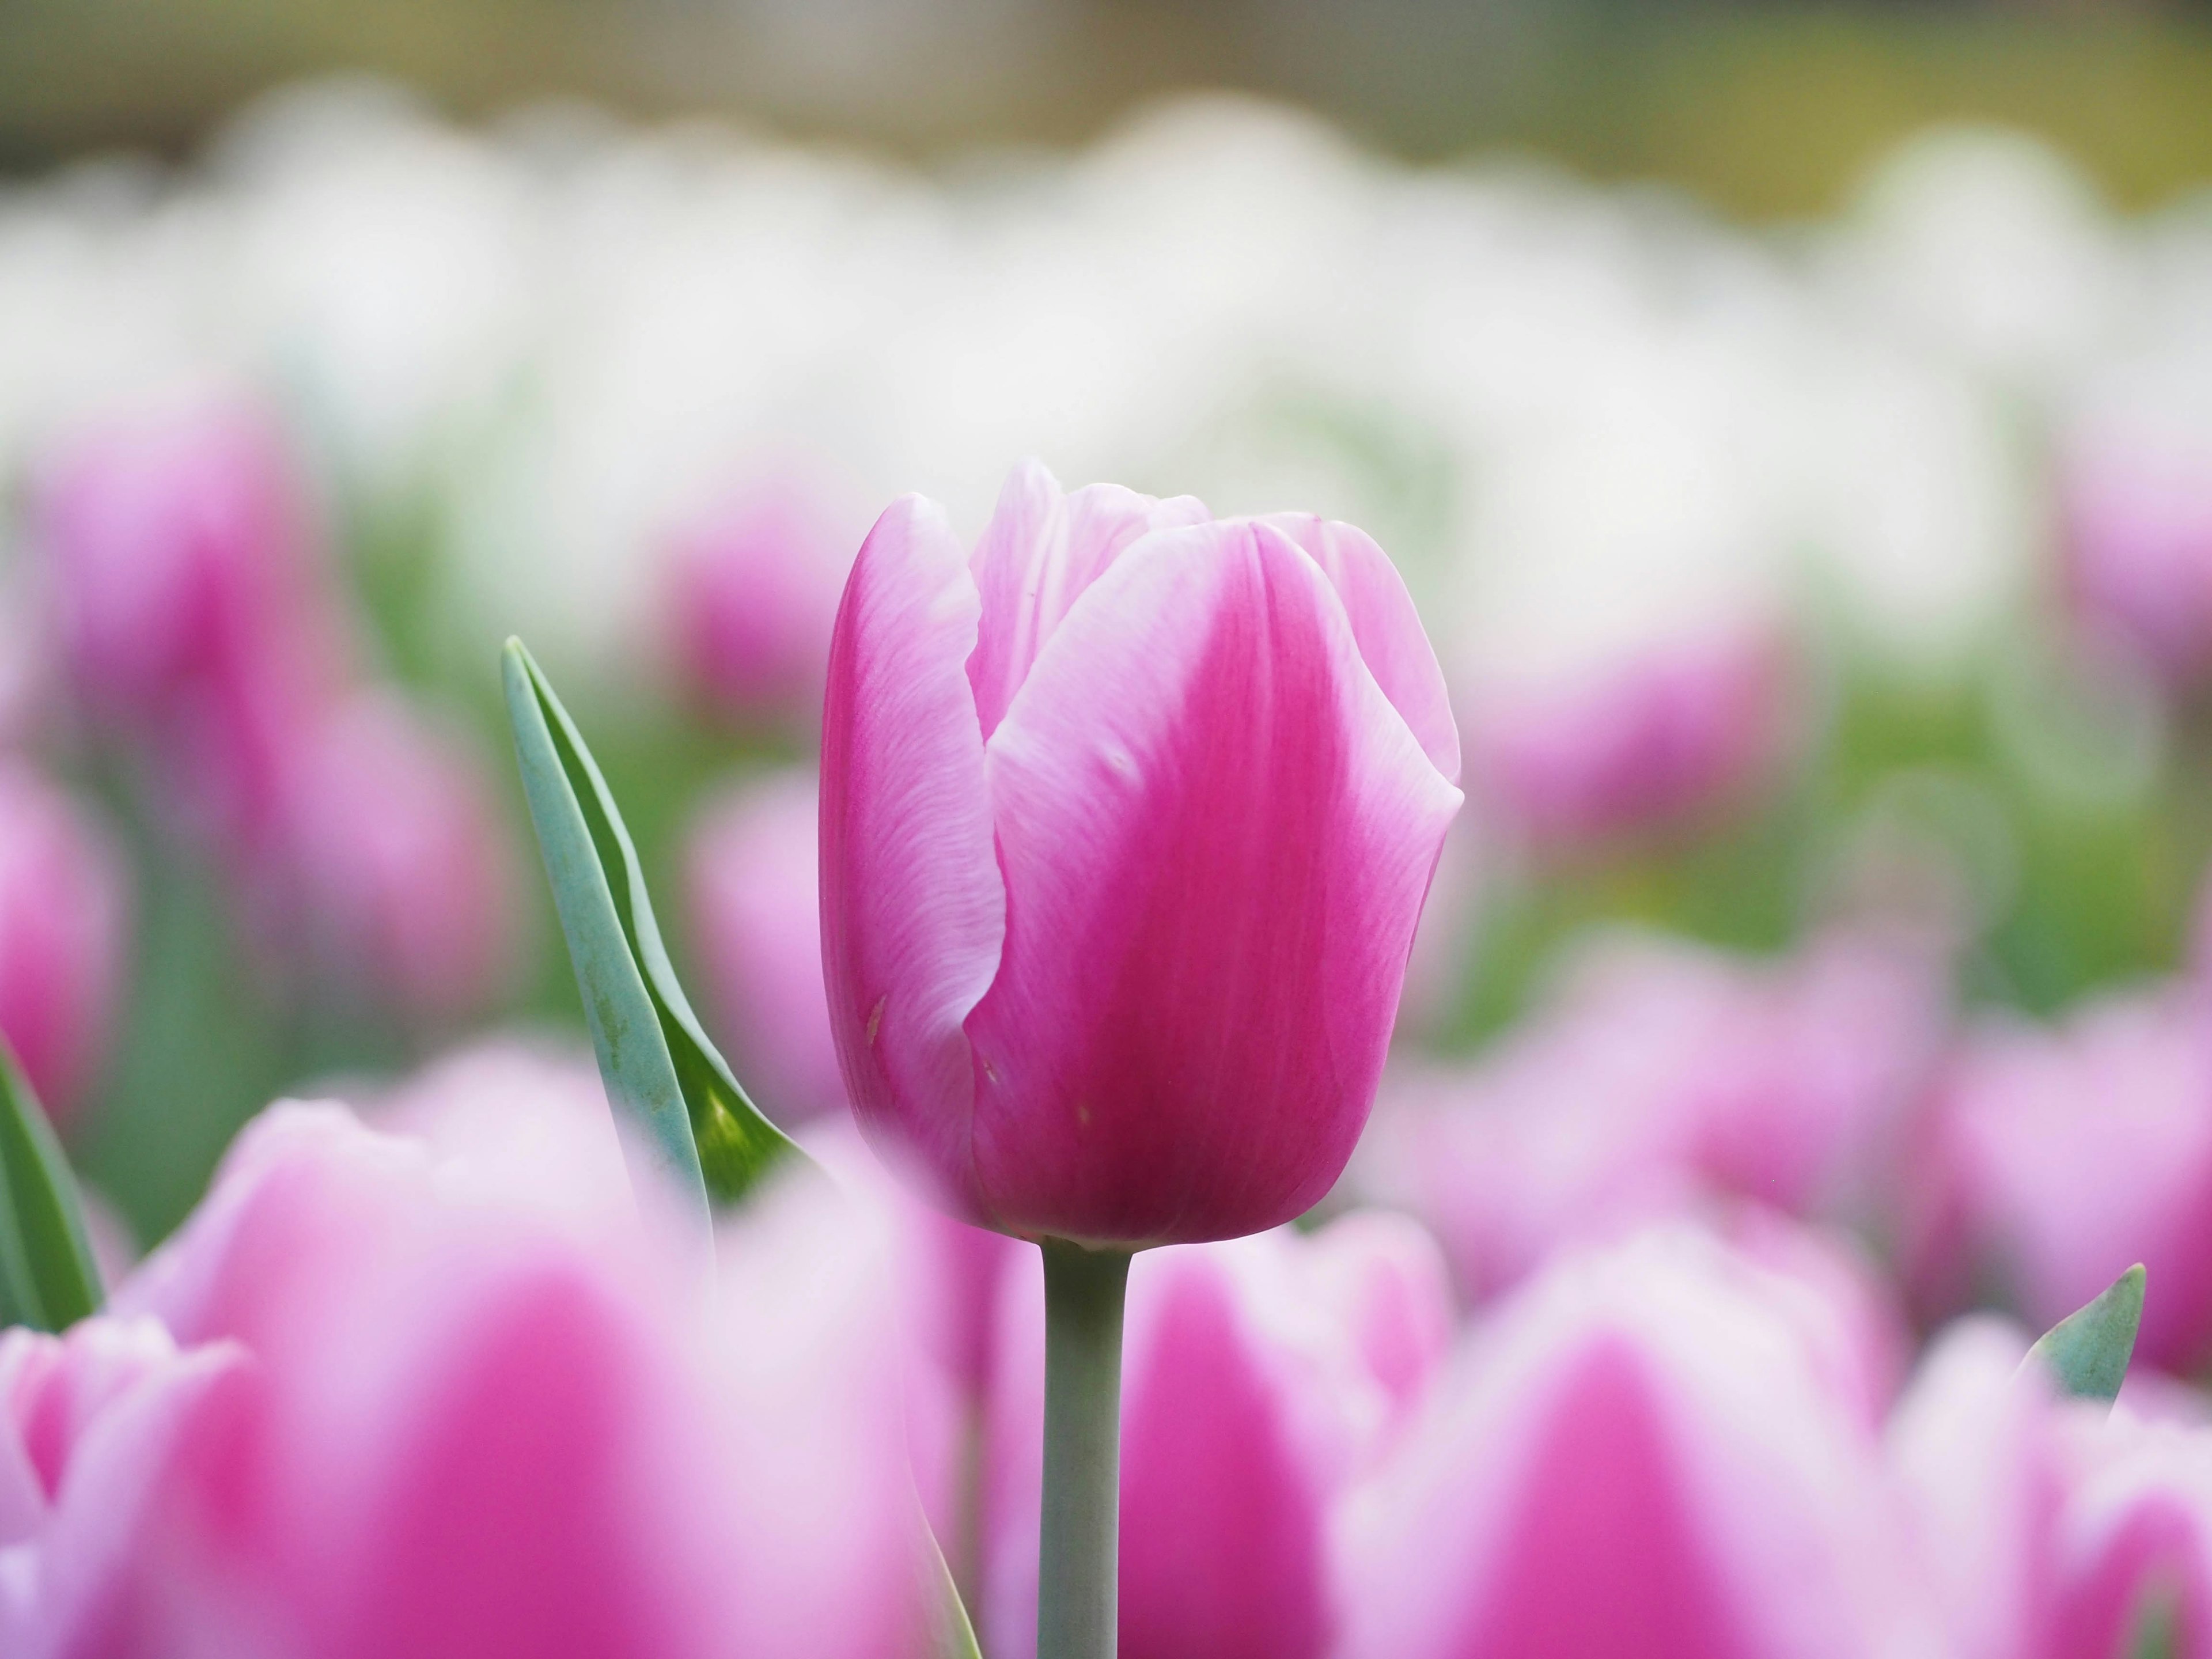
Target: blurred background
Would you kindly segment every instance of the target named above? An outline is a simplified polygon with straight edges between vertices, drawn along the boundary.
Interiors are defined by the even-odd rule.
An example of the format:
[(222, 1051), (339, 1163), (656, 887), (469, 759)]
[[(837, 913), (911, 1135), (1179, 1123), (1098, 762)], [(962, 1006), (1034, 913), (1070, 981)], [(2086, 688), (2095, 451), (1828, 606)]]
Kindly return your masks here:
[(1413, 589), (1455, 690), (1471, 790), (1417, 947), (1393, 1074), (1349, 1188), (1415, 1209), (1440, 1231), (1470, 1297), (1510, 1283), (1565, 1236), (1725, 1200), (1844, 1226), (1923, 1319), (1987, 1299), (2046, 1323), (2139, 1257), (2178, 1261), (2152, 1358), (2186, 1368), (2212, 1343), (2212, 1288), (2190, 1233), (2212, 1209), (2212, 1085), (2197, 921), (2212, 806), (2212, 11), (2185, 4), (1660, 5), (793, 0), (7, 0), (0, 46), (0, 1020), (91, 1180), (142, 1244), (175, 1224), (239, 1122), (276, 1094), (390, 1077), (494, 1028), (573, 1042), (580, 1012), (523, 817), (498, 696), (499, 642), (520, 633), (565, 694), (624, 806), (696, 1000), (775, 1115), (835, 1109), (814, 939), (811, 753), (826, 638), (845, 568), (884, 503), (918, 489), (974, 533), (1016, 458), (1237, 511), (1312, 507), (1374, 532)]

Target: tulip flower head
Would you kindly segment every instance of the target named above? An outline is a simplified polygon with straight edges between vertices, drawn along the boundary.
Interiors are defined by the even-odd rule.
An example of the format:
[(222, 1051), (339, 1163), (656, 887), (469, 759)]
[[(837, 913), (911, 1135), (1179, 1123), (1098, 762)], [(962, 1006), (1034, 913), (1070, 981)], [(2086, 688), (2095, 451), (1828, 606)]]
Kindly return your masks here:
[(1215, 521), (1192, 499), (1158, 501), (1104, 484), (1068, 494), (1037, 465), (1016, 469), (971, 558), (938, 507), (911, 496), (886, 511), (860, 553), (837, 621), (825, 714), (821, 842), (825, 977), (843, 1071), (864, 1129), (921, 1166), (957, 1213), (1009, 1232), (1126, 1247), (1237, 1237), (1291, 1219), (1328, 1190), (1363, 1127), (1380, 1072), (1418, 914), (1460, 794), (1458, 741), (1435, 658), (1396, 572), (1364, 533), (1305, 515)]

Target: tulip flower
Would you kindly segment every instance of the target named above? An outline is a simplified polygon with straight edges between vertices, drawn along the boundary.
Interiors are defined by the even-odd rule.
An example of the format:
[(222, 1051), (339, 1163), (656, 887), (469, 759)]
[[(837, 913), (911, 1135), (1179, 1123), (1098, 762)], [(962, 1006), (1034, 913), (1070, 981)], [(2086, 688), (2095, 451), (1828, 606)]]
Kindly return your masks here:
[(1515, 823), (1535, 842), (1584, 842), (1706, 816), (1752, 791), (1791, 750), (1797, 730), (1795, 666), (1771, 628), (1745, 626), (1670, 641), (1563, 684), (1484, 676), (1468, 696), (1471, 765)]
[(19, 762), (0, 760), (0, 1032), (13, 1048), (35, 1091), (58, 1123), (65, 1125), (102, 1059), (126, 961), (126, 884), (120, 862), (103, 828), (68, 796)]
[(2146, 1264), (2155, 1290), (2147, 1299), (2136, 1352), (2145, 1364), (2183, 1370), (2212, 1350), (2212, 1039), (2197, 993), (2177, 987), (2096, 1000), (2049, 1030), (2013, 1018), (1989, 1018), (1968, 1036), (1948, 1070), (1908, 1169), (1917, 1182), (1906, 1249), (1908, 1271), (1922, 1303), (1940, 1311), (1984, 1285), (2007, 1291), (2029, 1324), (2045, 1328), (2093, 1297), (2134, 1261)]
[(164, 781), (205, 827), (232, 839), (254, 836), (273, 809), (283, 759), (302, 714), (311, 714), (343, 679), (349, 641), (319, 574), (301, 478), (276, 434), (259, 414), (231, 405), (203, 403), (138, 413), (94, 428), (49, 458), (34, 503), (33, 539), (64, 659), (80, 697), (94, 715), (149, 748)]
[(819, 714), (823, 669), (842, 588), (866, 520), (848, 523), (838, 496), (802, 463), (787, 463), (739, 484), (680, 529), (671, 541), (666, 590), (669, 627), (684, 678), (698, 696), (719, 712), (753, 721), (812, 723)]
[[(1121, 1417), (1119, 1652), (1124, 1659), (1203, 1653), (1218, 1659), (1316, 1659), (1330, 1652), (1338, 1620), (1329, 1575), (1329, 1529), (1337, 1504), (1413, 1419), (1449, 1342), (1452, 1316), (1443, 1263), (1432, 1241), (1403, 1216), (1358, 1211), (1308, 1237), (1284, 1230), (1226, 1243), (1170, 1248), (1140, 1255), (1132, 1268)], [(1032, 1258), (1004, 1301), (1000, 1377), (993, 1393), (988, 1568), (981, 1632), (989, 1652), (1010, 1659), (1035, 1653), (1042, 1372), (1037, 1273)]]
[(824, 728), (822, 818), (823, 947), (833, 1030), (863, 1127), (919, 1164), (961, 1214), (1009, 1231), (1124, 1247), (1231, 1237), (1280, 1224), (1310, 1206), (1334, 1181), (1364, 1121), (1383, 1056), (1416, 918), (1459, 795), (1457, 742), (1437, 666), (1401, 581), (1374, 543), (1352, 527), (1297, 516), (1214, 521), (1192, 500), (1158, 501), (1107, 485), (1066, 495), (1041, 466), (1016, 470), (970, 560), (935, 506), (911, 497), (888, 509), (860, 551), (837, 623)]
[(734, 1065), (763, 1108), (787, 1124), (845, 1104), (845, 1092), (823, 992), (820, 928), (817, 785), (811, 775), (794, 771), (747, 782), (711, 803), (690, 832), (687, 856), (689, 906), (717, 1037), (726, 1035)]
[(1342, 1535), (1346, 1659), (1550, 1659), (1604, 1653), (1669, 1656), (1907, 1654), (1929, 1650), (1931, 1616), (1901, 1551), (1872, 1431), (1824, 1380), (1824, 1365), (1794, 1310), (1802, 1291), (1694, 1232), (1657, 1232), (1617, 1250), (1563, 1259), (1512, 1298), (1470, 1341), (1432, 1411), (1347, 1511)]
[(2066, 1425), (2070, 1478), (2051, 1553), (2057, 1576), (2046, 1651), (2057, 1659), (2105, 1659), (2105, 1656), (2161, 1652), (2178, 1659), (2199, 1659), (2212, 1648), (2212, 1430), (2198, 1402), (2194, 1420), (2139, 1417), (2124, 1404), (2106, 1423), (2078, 1413)]
[(2120, 635), (2171, 685), (2199, 684), (2212, 664), (2212, 434), (2144, 412), (2130, 418), (2084, 422), (2067, 436), (2061, 452), (2060, 483), (2069, 574), (2075, 602), (2088, 617)]
[(307, 962), (335, 995), (368, 1000), (416, 1028), (452, 1023), (487, 1006), (506, 984), (515, 954), (520, 878), (505, 826), (477, 757), (394, 695), (365, 690), (335, 703), (303, 729), (285, 763), (282, 851), (251, 873), (294, 959)]
[(1911, 1106), (1938, 1060), (1947, 1010), (1936, 960), (1913, 945), (1876, 934), (1840, 931), (1817, 937), (1781, 963), (1747, 962), (1682, 942), (1625, 937), (1593, 946), (1526, 1024), (1471, 1068), (1406, 1068), (1386, 1085), (1376, 1125), (1355, 1168), (1359, 1185), (1376, 1200), (1407, 1205), (1437, 1229), (1469, 1295), (1487, 1296), (1522, 1278), (1565, 1241), (1613, 1237), (1715, 1195), (1747, 1197), (1798, 1215), (1852, 1215), (1863, 1208)]
[(35, 1395), (0, 1389), (0, 1497), (10, 1655), (431, 1656), (442, 1654), (897, 1656), (919, 1652), (921, 1577), (879, 1227), (824, 1188), (778, 1188), (729, 1226), (718, 1284), (702, 1301), (656, 1232), (654, 1194), (609, 1206), (623, 1176), (604, 1111), (571, 1111), (556, 1091), (512, 1144), (535, 1171), (568, 1170), (537, 1194), (501, 1167), (498, 1122), (526, 1125), (512, 1098), (395, 1105), (435, 1125), (446, 1144), (372, 1132), (337, 1108), (279, 1105), (247, 1128), (198, 1212), (112, 1297), (111, 1310), (61, 1340), (30, 1338)]

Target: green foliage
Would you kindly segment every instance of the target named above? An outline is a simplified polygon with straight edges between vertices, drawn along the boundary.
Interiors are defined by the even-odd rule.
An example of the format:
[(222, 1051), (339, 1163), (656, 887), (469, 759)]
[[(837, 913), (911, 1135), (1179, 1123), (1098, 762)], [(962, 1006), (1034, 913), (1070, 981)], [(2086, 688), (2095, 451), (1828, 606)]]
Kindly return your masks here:
[(2100, 1295), (2052, 1328), (2033, 1347), (2025, 1363), (2046, 1365), (2063, 1395), (2110, 1402), (2116, 1399), (2124, 1379), (2141, 1320), (2146, 1281), (2146, 1268), (2137, 1263)]
[(519, 641), (509, 641), (504, 655), (507, 697), (529, 805), (610, 1100), (643, 1128), (667, 1176), (700, 1201), (736, 1202), (795, 1147), (756, 1107), (706, 1036), (678, 985), (655, 922), (636, 850), (602, 775), (568, 714)]
[(101, 1283), (86, 1234), (75, 1178), (41, 1109), (11, 1053), (0, 1042), (0, 1323), (58, 1332), (98, 1310), (103, 1299)]

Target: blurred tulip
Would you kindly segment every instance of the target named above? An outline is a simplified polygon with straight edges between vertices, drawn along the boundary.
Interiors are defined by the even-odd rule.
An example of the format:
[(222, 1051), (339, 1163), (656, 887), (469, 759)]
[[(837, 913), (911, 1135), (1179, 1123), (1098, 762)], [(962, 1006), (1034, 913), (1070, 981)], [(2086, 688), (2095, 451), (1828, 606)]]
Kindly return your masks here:
[(1791, 746), (1799, 726), (1792, 666), (1778, 641), (1764, 629), (1718, 631), (1654, 648), (1617, 667), (1565, 685), (1478, 679), (1462, 701), (1468, 711), (1469, 768), (1518, 828), (1540, 847), (1672, 826), (1723, 808), (1770, 775)]
[(1872, 1432), (1824, 1383), (1823, 1367), (1792, 1307), (1802, 1292), (1698, 1235), (1662, 1231), (1618, 1251), (1563, 1260), (1512, 1299), (1473, 1338), (1437, 1406), (1347, 1513), (1345, 1524), (1346, 1659), (1550, 1659), (1605, 1653), (1692, 1656), (1911, 1655), (1931, 1650), (1933, 1632), (1898, 1541)]
[[(1406, 1218), (1379, 1212), (1350, 1213), (1310, 1237), (1283, 1230), (1239, 1241), (1146, 1252), (1132, 1263), (1121, 1395), (1120, 1652), (1127, 1659), (1205, 1654), (1211, 1659), (1316, 1659), (1332, 1651), (1339, 1617), (1328, 1577), (1330, 1523), (1337, 1503), (1416, 1413), (1450, 1337), (1451, 1310), (1443, 1267), (1432, 1242)], [(1034, 1254), (1024, 1256), (1003, 1309), (1007, 1323), (992, 1410), (984, 1635), (988, 1651), (1011, 1659), (1035, 1653), (1042, 1388), (1041, 1277)]]
[(792, 771), (749, 781), (716, 799), (700, 814), (689, 836), (686, 865), (690, 915), (704, 976), (707, 1002), (719, 1035), (726, 1034), (736, 1069), (763, 1108), (786, 1125), (845, 1105), (845, 1094), (823, 988), (818, 884), (818, 785), (811, 774)]
[(2071, 1477), (2054, 1547), (2057, 1584), (2047, 1652), (2054, 1659), (2106, 1659), (2107, 1656), (2157, 1653), (2169, 1659), (2203, 1659), (2212, 1653), (2212, 1425), (2198, 1421), (2148, 1420), (2129, 1411), (2124, 1398), (2110, 1422), (2087, 1420), (2078, 1413), (2069, 1422)]
[(2068, 573), (2075, 597), (2090, 617), (2118, 632), (2169, 684), (2198, 684), (2212, 668), (2212, 436), (2107, 419), (2070, 434), (2061, 449), (2058, 474)]
[(1437, 1229), (1469, 1295), (1486, 1296), (1525, 1274), (1562, 1241), (1614, 1236), (1713, 1194), (1743, 1195), (1797, 1214), (1852, 1213), (1864, 1206), (1906, 1109), (1938, 1058), (1946, 1009), (1938, 962), (1915, 945), (1879, 934), (1838, 931), (1814, 939), (1781, 964), (1754, 964), (1681, 942), (1625, 937), (1589, 950), (1551, 1001), (1475, 1067), (1454, 1073), (1408, 1067), (1387, 1084), (1375, 1127), (1355, 1168), (1369, 1195), (1409, 1206)]
[(391, 693), (368, 690), (335, 704), (307, 730), (287, 766), (283, 856), (251, 872), (289, 937), (331, 994), (368, 1000), (417, 1027), (452, 1024), (485, 1007), (503, 989), (515, 963), (520, 876), (505, 824), (478, 759)]
[(784, 463), (732, 490), (672, 538), (666, 578), (668, 623), (684, 680), (698, 696), (725, 715), (750, 720), (812, 725), (817, 720), (840, 592), (866, 526), (866, 519), (839, 511), (836, 497), (799, 462)]
[(2152, 1278), (2136, 1352), (2147, 1364), (2186, 1369), (2212, 1349), (2212, 1038), (2198, 996), (2179, 988), (2097, 1000), (2053, 1030), (1992, 1016), (1971, 1034), (1951, 1064), (1908, 1170), (1916, 1184), (1905, 1263), (1921, 1303), (1939, 1312), (1989, 1288), (2008, 1292), (2028, 1323), (2044, 1328), (2094, 1297), (2134, 1261), (2144, 1261)]
[[(919, 1562), (880, 1228), (823, 1188), (781, 1188), (731, 1225), (710, 1304), (692, 1297), (647, 1217), (600, 1206), (587, 1183), (532, 1197), (497, 1168), (497, 1141), (477, 1134), (461, 1156), (364, 1128), (337, 1108), (282, 1105), (248, 1127), (199, 1212), (69, 1343), (137, 1345), (147, 1375), (245, 1362), (222, 1411), (183, 1414), (167, 1459), (79, 1468), (135, 1426), (127, 1389), (78, 1389), (81, 1433), (26, 1437), (59, 1468), (44, 1480), (64, 1520), (28, 1537), (18, 1612), (24, 1654), (306, 1656), (510, 1654), (821, 1655), (872, 1659), (919, 1651)], [(538, 1136), (604, 1138), (558, 1105), (538, 1119)], [(449, 1126), (467, 1115), (452, 1105), (431, 1115)]]
[(919, 1162), (945, 1204), (1005, 1231), (1128, 1245), (1208, 1239), (1265, 1230), (1309, 1208), (1334, 1182), (1368, 1115), (1421, 902), (1459, 798), (1457, 741), (1435, 660), (1396, 572), (1360, 532), (1305, 517), (1212, 522), (1200, 506), (1098, 485), (1069, 495), (1033, 463), (1016, 469), (970, 564), (936, 507), (911, 497), (888, 509), (862, 550), (839, 616), (824, 731), (822, 830), (823, 944), (831, 1014), (848, 1085), (866, 1129)]
[(96, 428), (50, 459), (36, 501), (34, 535), (65, 660), (87, 708), (150, 745), (165, 783), (215, 830), (250, 836), (268, 812), (293, 728), (344, 678), (344, 630), (320, 585), (301, 480), (276, 433), (256, 413), (234, 406), (201, 403), (138, 415)]
[(127, 963), (127, 887), (124, 870), (103, 827), (60, 790), (18, 762), (0, 760), (0, 1029), (52, 1118), (65, 1126), (102, 1061)]

